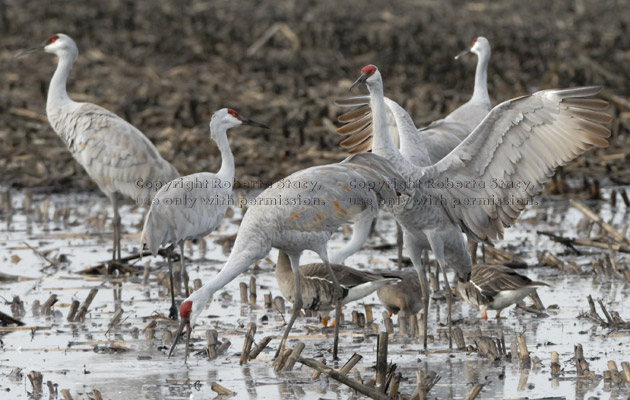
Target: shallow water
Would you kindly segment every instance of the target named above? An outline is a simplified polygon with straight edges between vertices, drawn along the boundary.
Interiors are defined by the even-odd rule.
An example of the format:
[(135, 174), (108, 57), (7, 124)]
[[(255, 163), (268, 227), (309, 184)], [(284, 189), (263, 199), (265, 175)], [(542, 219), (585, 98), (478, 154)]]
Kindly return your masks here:
[[(25, 375), (32, 370), (42, 371), (44, 382), (42, 397), (49, 397), (45, 382), (51, 380), (60, 389), (69, 389), (74, 398), (85, 398), (95, 387), (105, 398), (182, 399), (215, 397), (210, 384), (215, 381), (237, 393), (237, 398), (278, 399), (346, 399), (352, 394), (349, 388), (325, 377), (312, 380), (312, 370), (299, 364), (289, 373), (274, 373), (271, 361), (279, 340), (275, 339), (258, 358), (241, 367), (238, 358), (248, 322), (257, 323), (256, 339), (283, 334), (284, 320), (278, 313), (263, 308), (263, 294), (270, 292), (275, 296), (280, 294), (273, 275), (274, 252), (220, 291), (199, 321), (194, 333), (196, 352), (205, 347), (205, 329), (218, 329), (219, 340), (228, 339), (232, 344), (226, 353), (214, 360), (193, 353), (184, 365), (182, 344), (172, 358), (168, 359), (161, 339), (164, 328), (176, 329), (177, 323), (159, 317), (154, 339), (147, 340), (142, 330), (157, 313), (168, 314), (169, 301), (153, 272), (148, 285), (143, 285), (141, 276), (132, 278), (86, 277), (75, 272), (109, 259), (111, 250), (110, 221), (99, 225), (95, 214), (111, 211), (107, 200), (99, 194), (50, 195), (48, 221), (23, 212), (24, 193), (12, 191), (12, 213), (4, 214), (0, 226), (0, 258), (3, 272), (33, 279), (0, 285), (0, 295), (9, 302), (16, 294), (24, 302), (26, 314), (20, 317), (31, 329), (3, 333), (0, 357), (0, 389), (2, 398), (28, 398), (32, 388)], [(442, 378), (431, 391), (429, 397), (463, 399), (473, 384), (487, 382), (479, 398), (492, 399), (556, 396), (569, 398), (612, 397), (629, 392), (598, 381), (594, 387), (582, 386), (577, 390), (573, 360), (574, 345), (581, 343), (591, 371), (602, 374), (608, 360), (630, 361), (630, 340), (627, 332), (610, 332), (576, 316), (588, 309), (586, 295), (603, 300), (609, 310), (617, 311), (624, 320), (630, 320), (628, 283), (588, 273), (576, 274), (545, 267), (533, 267), (524, 272), (532, 279), (548, 282), (552, 287), (538, 290), (544, 304), (551, 307), (543, 318), (512, 308), (504, 310), (502, 320), (479, 321), (479, 313), (460, 301), (455, 303), (453, 318), (467, 335), (479, 327), (486, 336), (498, 337), (502, 331), (508, 347), (516, 335), (524, 332), (531, 355), (540, 358), (540, 366), (532, 369), (520, 368), (517, 361), (490, 362), (473, 352), (448, 351), (448, 344), (440, 340), (440, 331), (446, 331), (446, 302), (432, 302), (429, 318), (429, 334), (436, 338), (425, 355), (418, 340), (397, 335), (390, 336), (389, 361), (396, 363), (404, 378), (399, 392), (410, 395), (416, 386), (416, 369), (436, 371)], [(537, 253), (546, 249), (561, 254), (563, 247), (535, 234), (535, 230), (549, 230), (573, 237), (582, 214), (561, 201), (547, 199), (524, 213), (516, 227), (506, 230), (506, 238), (498, 247), (511, 248), (531, 265), (536, 265)], [(340, 366), (355, 352), (364, 357), (355, 367), (365, 381), (375, 373), (377, 333), (384, 326), (376, 295), (344, 307), (347, 322), (353, 310), (363, 312), (363, 304), (374, 304), (375, 325), (361, 329), (348, 322), (341, 327)], [(208, 249), (202, 261), (196, 245), (187, 269), (192, 279), (199, 278), (206, 283), (227, 258), (216, 238), (236, 233), (241, 211), (236, 209), (232, 218), (226, 219), (219, 230), (207, 238)], [(302, 356), (331, 361), (332, 329), (320, 332), (317, 318), (299, 318), (290, 337), (289, 348), (298, 340), (307, 344)], [(124, 226), (123, 256), (138, 249), (143, 209), (128, 203), (121, 208)], [(348, 259), (346, 264), (360, 268), (395, 268), (395, 249), (384, 251), (365, 250)], [(67, 322), (68, 307), (74, 299), (83, 302), (91, 288), (99, 288), (84, 324)], [(258, 300), (255, 308), (240, 305), (239, 282), (248, 282), (252, 273), (258, 281)], [(615, 209), (603, 204), (599, 214), (618, 228), (628, 221), (629, 211), (621, 204)], [(381, 237), (370, 238), (370, 245), (394, 242), (394, 222), (384, 214), (377, 227)], [(52, 293), (59, 297), (52, 316), (35, 315), (30, 308), (34, 300), (44, 303)], [(550, 377), (550, 352), (557, 350), (564, 373), (558, 380)], [(26, 244), (53, 258), (63, 253), (69, 261), (53, 269)], [(564, 261), (572, 260), (589, 272), (592, 255), (561, 257)], [(137, 262), (138, 267), (150, 259), (152, 268), (167, 270), (162, 257), (149, 257)], [(125, 310), (119, 326), (109, 329), (108, 324), (118, 306)], [(52, 220), (56, 209), (70, 208), (68, 220)], [(42, 209), (46, 195), (33, 195), (33, 206)], [(334, 236), (331, 246), (338, 246), (349, 237), (341, 233)], [(313, 253), (305, 253), (303, 262), (319, 261)], [(21, 368), (24, 376), (8, 377), (13, 368)], [(618, 253), (618, 262), (628, 262), (628, 257)], [(10, 314), (9, 304), (0, 309)], [(132, 332), (134, 328), (141, 330), (135, 338)], [(474, 344), (469, 336), (466, 344)]]

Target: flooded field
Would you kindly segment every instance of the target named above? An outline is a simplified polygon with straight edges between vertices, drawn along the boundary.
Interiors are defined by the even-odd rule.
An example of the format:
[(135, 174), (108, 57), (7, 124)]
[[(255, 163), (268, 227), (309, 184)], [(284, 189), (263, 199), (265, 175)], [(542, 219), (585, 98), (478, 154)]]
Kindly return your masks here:
[[(265, 307), (263, 295), (280, 296), (273, 274), (275, 251), (218, 293), (202, 315), (194, 332), (194, 350), (185, 365), (181, 343), (172, 358), (167, 358), (170, 336), (178, 324), (167, 319), (169, 300), (165, 286), (157, 282), (159, 275), (168, 272), (163, 257), (131, 261), (139, 274), (87, 275), (78, 272), (108, 260), (111, 254), (111, 209), (107, 200), (99, 194), (51, 195), (10, 190), (10, 207), (4, 194), (0, 239), (0, 259), (7, 277), (0, 287), (0, 295), (5, 302), (0, 310), (24, 322), (25, 326), (1, 326), (0, 389), (2, 398), (49, 398), (48, 380), (60, 399), (65, 388), (74, 399), (94, 398), (93, 390), (98, 390), (103, 398), (179, 399), (210, 398), (218, 395), (211, 387), (215, 382), (236, 393), (236, 398), (267, 399), (346, 399), (354, 396), (351, 388), (323, 375), (313, 379), (313, 369), (299, 363), (289, 372), (275, 372), (272, 359), (289, 315), (289, 303), (285, 315)], [(593, 261), (609, 251), (580, 246), (580, 257), (535, 231), (547, 231), (567, 237), (581, 237), (583, 213), (563, 200), (547, 197), (537, 206), (530, 207), (497, 247), (518, 256), (530, 266), (521, 272), (552, 285), (537, 291), (547, 309), (541, 316), (512, 307), (503, 311), (504, 319), (496, 320), (492, 311), (488, 322), (481, 322), (479, 313), (460, 300), (455, 303), (453, 319), (463, 332), (467, 350), (448, 349), (445, 300), (432, 300), (429, 315), (429, 347), (425, 353), (419, 338), (401, 335), (394, 316), (394, 333), (389, 335), (388, 360), (402, 376), (398, 392), (409, 397), (417, 386), (416, 370), (428, 376), (432, 370), (441, 378), (429, 392), (429, 398), (464, 399), (474, 384), (485, 384), (480, 399), (528, 398), (624, 398), (630, 395), (630, 384), (614, 383), (601, 378), (612, 359), (622, 371), (621, 362), (630, 361), (630, 339), (628, 329), (611, 330), (578, 315), (589, 312), (587, 296), (601, 300), (609, 312), (616, 311), (623, 320), (630, 320), (629, 286), (624, 278), (594, 273)], [(344, 308), (345, 322), (341, 325), (340, 362), (332, 363), (332, 327), (322, 330), (317, 317), (299, 318), (290, 336), (289, 349), (299, 341), (306, 345), (302, 355), (340, 368), (355, 352), (363, 357), (348, 376), (368, 381), (374, 374), (378, 333), (384, 330), (382, 310), (375, 294)], [(207, 245), (203, 255), (198, 244), (186, 248), (190, 277), (205, 282), (221, 267), (231, 245), (222, 244), (237, 231), (242, 214), (236, 208), (216, 232), (205, 238)], [(393, 218), (383, 213), (369, 247), (347, 260), (347, 264), (361, 269), (395, 269), (396, 248), (381, 249), (394, 240), (395, 228)], [(517, 335), (524, 334), (532, 363), (523, 367), (516, 356), (492, 361), (479, 354), (475, 339), (479, 332), (495, 340), (503, 336), (508, 354)], [(128, 202), (120, 211), (124, 221), (123, 256), (138, 253), (140, 228), (144, 210)], [(238, 363), (249, 323), (256, 323), (255, 343), (267, 336), (274, 338), (258, 357), (242, 366)], [(620, 200), (614, 207), (602, 201), (592, 204), (602, 218), (621, 232), (627, 224), (630, 211)], [(595, 380), (575, 379), (574, 346), (582, 343), (589, 370), (600, 376)], [(91, 289), (98, 289), (82, 323), (66, 320), (73, 301), (84, 302)], [(219, 343), (230, 342), (225, 352), (210, 361), (205, 350), (208, 329), (217, 329)], [(566, 264), (574, 261), (581, 273), (540, 265), (538, 258), (546, 249)], [(257, 297), (255, 305), (241, 305), (239, 284), (250, 283), (251, 275), (256, 279)], [(351, 322), (353, 311), (365, 312), (365, 305), (373, 305), (374, 322), (361, 328)], [(27, 376), (31, 371), (40, 371), (44, 379), (41, 392), (35, 392)], [(629, 256), (620, 251), (614, 254), (619, 271), (630, 270)], [(558, 352), (561, 373), (552, 377), (551, 352)], [(330, 247), (338, 246), (349, 237), (349, 231), (335, 235)], [(48, 314), (44, 303), (54, 294), (58, 298)], [(306, 253), (302, 263), (320, 260), (312, 253)], [(118, 309), (123, 311), (116, 323), (111, 323)], [(150, 270), (146, 282), (143, 276), (146, 262)], [(10, 303), (17, 295), (24, 307)], [(605, 189), (602, 198), (610, 198), (611, 189)], [(590, 234), (597, 235), (597, 225)]]
[[(630, 232), (630, 69), (630, 2), (615, 0), (557, 0), (553, 2), (437, 0), (375, 2), (370, 0), (263, 2), (243, 0), (182, 0), (78, 2), (67, 8), (66, 2), (4, 0), (0, 4), (0, 66), (0, 266), (0, 400), (33, 398), (96, 399), (200, 399), (229, 397), (259, 399), (345, 399), (362, 397), (346, 385), (301, 363), (309, 358), (339, 369), (356, 354), (362, 357), (345, 376), (374, 388), (379, 333), (388, 330), (389, 393), (396, 390), (404, 400), (421, 390), (429, 399), (465, 399), (477, 385), (483, 385), (478, 399), (626, 398), (630, 397)], [(220, 153), (207, 129), (213, 112), (227, 106), (269, 126), (269, 130), (243, 128), (228, 137), (234, 156), (234, 175), (239, 188), (261, 188), (300, 169), (340, 161), (347, 156), (335, 131), (341, 111), (333, 100), (346, 96), (363, 65), (376, 64), (383, 76), (386, 95), (404, 106), (418, 127), (442, 118), (472, 97), (476, 57), (453, 58), (477, 37), (486, 36), (493, 50), (484, 75), (492, 105), (543, 89), (599, 85), (611, 117), (609, 147), (590, 151), (559, 169), (534, 206), (528, 208), (495, 249), (478, 247), (477, 258), (496, 263), (513, 262), (524, 275), (551, 285), (537, 291), (546, 310), (535, 314), (529, 306), (505, 309), (501, 320), (481, 321), (479, 311), (457, 299), (453, 312), (455, 345), (450, 349), (444, 293), (433, 294), (428, 315), (428, 350), (412, 325), (389, 320), (375, 294), (344, 307), (339, 361), (332, 361), (333, 328), (322, 328), (316, 315), (298, 318), (287, 347), (306, 346), (292, 370), (278, 372), (272, 360), (290, 314), (290, 303), (283, 311), (274, 274), (275, 250), (220, 291), (199, 318), (193, 336), (193, 351), (185, 364), (182, 343), (169, 360), (167, 355), (178, 322), (169, 320), (168, 268), (164, 256), (140, 258), (140, 232), (146, 210), (128, 201), (122, 205), (123, 253), (130, 265), (109, 269), (112, 247), (112, 207), (51, 127), (46, 103), (56, 58), (43, 52), (16, 59), (15, 54), (61, 32), (75, 39), (79, 54), (66, 82), (70, 99), (101, 105), (136, 126), (182, 175), (220, 169)], [(185, 251), (192, 286), (210, 280), (228, 258), (243, 212), (233, 207), (217, 230)], [(364, 270), (397, 269), (394, 219), (384, 212), (364, 249), (347, 260), (347, 265)], [(239, 364), (250, 324), (256, 325), (255, 345), (271, 340), (254, 359)], [(336, 233), (329, 247), (340, 247), (351, 235), (351, 228)], [(520, 362), (518, 354), (526, 345), (530, 362)], [(301, 262), (320, 261), (315, 254), (306, 252)], [(250, 304), (244, 284), (257, 293)], [(366, 93), (362, 87), (349, 94)]]

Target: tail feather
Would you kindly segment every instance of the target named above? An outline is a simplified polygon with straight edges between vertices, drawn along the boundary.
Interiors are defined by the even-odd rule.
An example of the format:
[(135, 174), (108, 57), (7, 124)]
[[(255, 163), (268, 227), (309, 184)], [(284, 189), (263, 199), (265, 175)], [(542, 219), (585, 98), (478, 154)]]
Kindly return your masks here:
[(152, 208), (147, 214), (141, 236), (141, 249), (147, 248), (154, 256), (157, 255), (160, 246), (166, 243), (170, 243), (172, 241), (169, 237), (169, 232), (162, 219), (154, 217)]

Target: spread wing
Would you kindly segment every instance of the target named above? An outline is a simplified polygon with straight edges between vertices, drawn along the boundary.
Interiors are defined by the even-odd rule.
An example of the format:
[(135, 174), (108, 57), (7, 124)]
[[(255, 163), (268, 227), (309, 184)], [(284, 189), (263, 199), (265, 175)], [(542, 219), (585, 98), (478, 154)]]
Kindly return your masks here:
[[(390, 136), (404, 157), (417, 166), (428, 166), (438, 161), (451, 151), (472, 131), (472, 127), (458, 122), (450, 122), (444, 119), (438, 120), (423, 128), (417, 129), (409, 114), (397, 103), (389, 98), (385, 98), (387, 109), (387, 119)], [(348, 148), (350, 153), (368, 152), (372, 147), (372, 115), (369, 103), (369, 95), (336, 100), (335, 104), (343, 107), (358, 106), (360, 107), (341, 115), (338, 119), (344, 125), (335, 130), (339, 135), (348, 135), (340, 144), (343, 148)]]
[(600, 91), (600, 87), (581, 87), (562, 90), (547, 90), (505, 102), (495, 107), (476, 129), (454, 150), (442, 160), (432, 166), (423, 169), (422, 181), (431, 195), (444, 198), (448, 205), (445, 209), (453, 221), (458, 222), (462, 229), (478, 240), (488, 241), (502, 238), (504, 228), (512, 225), (533, 196), (540, 192), (544, 183), (549, 180), (557, 167), (565, 164), (593, 147), (606, 147), (610, 131), (602, 125), (610, 122), (611, 116), (604, 111), (609, 103), (591, 97)]

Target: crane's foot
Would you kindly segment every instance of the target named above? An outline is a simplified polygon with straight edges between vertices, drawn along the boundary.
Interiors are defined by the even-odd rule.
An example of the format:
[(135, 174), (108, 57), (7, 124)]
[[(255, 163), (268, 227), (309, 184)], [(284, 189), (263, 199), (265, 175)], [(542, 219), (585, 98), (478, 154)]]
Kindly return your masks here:
[(485, 309), (482, 313), (482, 319), (483, 321), (487, 321), (488, 317), (487, 312)]

